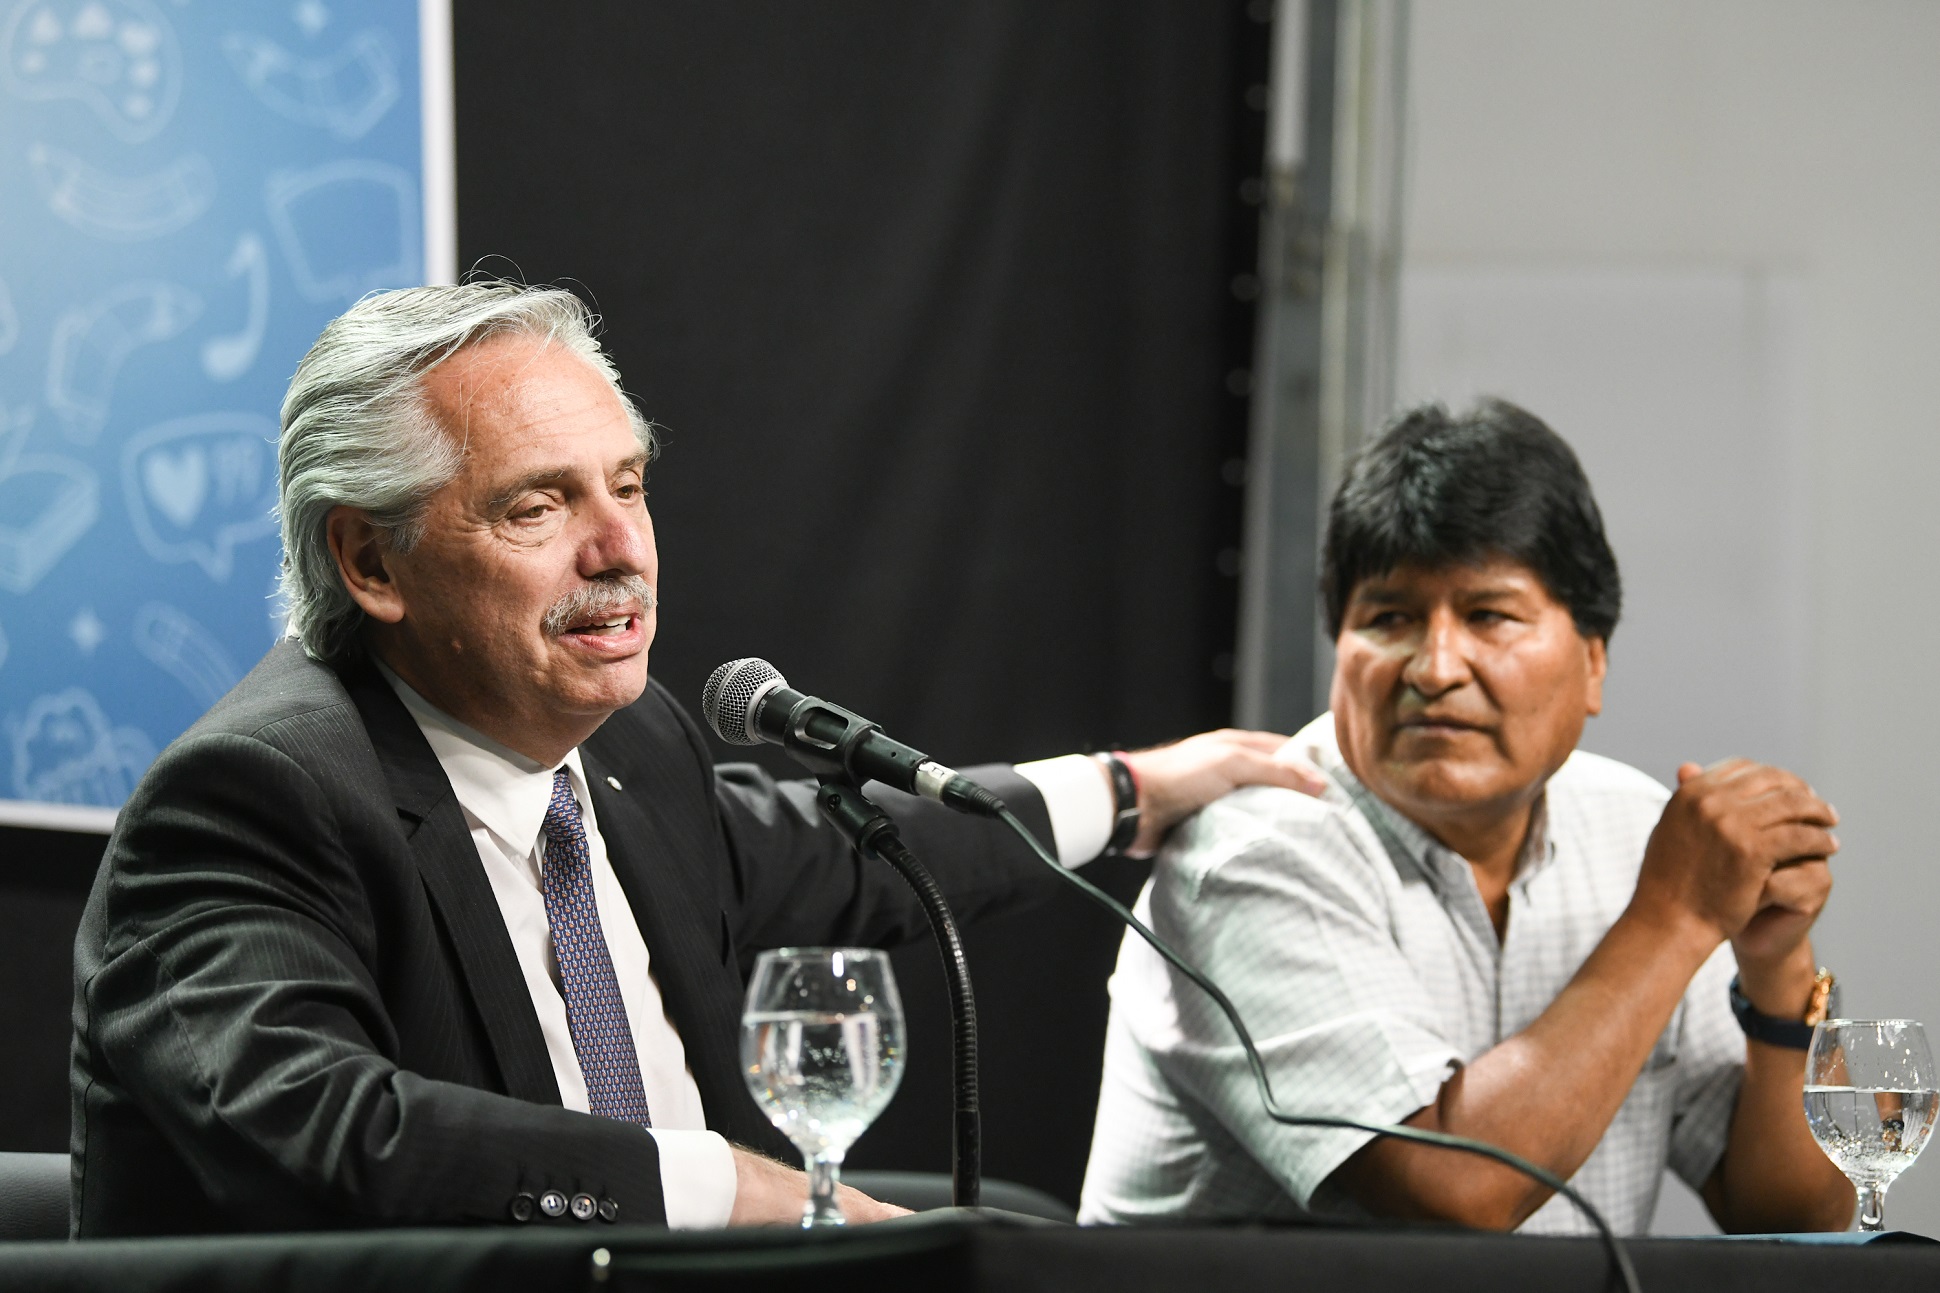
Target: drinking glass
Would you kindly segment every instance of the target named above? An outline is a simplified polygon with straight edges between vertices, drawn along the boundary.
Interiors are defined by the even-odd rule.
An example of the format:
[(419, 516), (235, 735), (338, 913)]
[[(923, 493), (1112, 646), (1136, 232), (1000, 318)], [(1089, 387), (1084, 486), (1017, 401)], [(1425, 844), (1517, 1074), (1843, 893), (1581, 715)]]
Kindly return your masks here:
[(1888, 1187), (1920, 1154), (1931, 1130), (1937, 1104), (1935, 1067), (1922, 1026), (1915, 1021), (1829, 1019), (1816, 1026), (1809, 1051), (1804, 1092), (1805, 1113), (1813, 1135), (1826, 1154), (1852, 1181), (1858, 1194), (1860, 1231), (1883, 1231), (1883, 1206)]
[(849, 1147), (891, 1101), (904, 1069), (904, 1018), (888, 954), (865, 948), (784, 948), (760, 954), (748, 987), (742, 1023), (741, 1057), (744, 1080), (763, 1111), (802, 1153), (812, 1187), (802, 1226), (840, 1226), (846, 1222), (834, 1195), (840, 1167)]

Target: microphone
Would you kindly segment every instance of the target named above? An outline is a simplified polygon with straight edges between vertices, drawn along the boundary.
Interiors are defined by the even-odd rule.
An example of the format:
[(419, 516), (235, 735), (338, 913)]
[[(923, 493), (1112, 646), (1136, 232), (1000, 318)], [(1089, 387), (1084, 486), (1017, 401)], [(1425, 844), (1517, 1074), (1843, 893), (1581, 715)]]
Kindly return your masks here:
[(844, 708), (789, 688), (786, 680), (768, 661), (751, 657), (725, 662), (712, 673), (702, 692), (702, 713), (712, 730), (728, 744), (752, 746), (765, 741), (780, 745), (819, 777), (846, 776), (858, 785), (872, 779), (960, 811), (993, 816), (1004, 810), (1002, 801), (972, 780), (915, 749), (885, 735), (879, 726)]

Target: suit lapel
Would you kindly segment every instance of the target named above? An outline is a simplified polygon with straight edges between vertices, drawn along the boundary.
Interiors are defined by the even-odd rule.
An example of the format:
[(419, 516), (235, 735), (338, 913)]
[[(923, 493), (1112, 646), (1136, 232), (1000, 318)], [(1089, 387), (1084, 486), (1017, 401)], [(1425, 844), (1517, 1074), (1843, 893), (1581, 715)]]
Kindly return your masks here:
[(359, 709), (394, 796), (400, 821), (416, 865), (458, 956), (463, 977), (483, 1024), (508, 1094), (535, 1103), (558, 1105), (561, 1099), (540, 1027), (500, 910), (451, 785), (415, 721), (378, 672), (366, 663), (343, 670), (343, 683)]
[(623, 793), (610, 788), (608, 765), (584, 745), (581, 754), (610, 863), (625, 892), (649, 952), (651, 970), (669, 1017), (679, 1034), (711, 1128), (746, 1142), (768, 1126), (745, 1116), (754, 1111), (739, 1074), (738, 1051), (742, 987), (725, 943), (725, 926), (719, 900), (695, 872), (709, 858), (707, 837), (696, 838), (696, 826), (668, 808), (671, 797), (655, 793), (652, 774), (633, 767)]

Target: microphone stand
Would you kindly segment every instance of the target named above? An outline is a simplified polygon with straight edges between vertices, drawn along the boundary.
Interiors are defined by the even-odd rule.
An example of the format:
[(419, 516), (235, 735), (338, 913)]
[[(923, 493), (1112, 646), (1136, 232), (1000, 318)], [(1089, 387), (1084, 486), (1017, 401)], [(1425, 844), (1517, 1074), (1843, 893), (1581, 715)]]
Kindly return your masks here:
[(953, 1203), (960, 1207), (977, 1207), (980, 1200), (981, 1166), (976, 1013), (966, 956), (952, 915), (933, 878), (901, 840), (896, 824), (843, 773), (820, 775), (817, 804), (824, 817), (841, 832), (862, 857), (876, 856), (894, 868), (912, 888), (924, 909), (941, 952), (953, 1015)]

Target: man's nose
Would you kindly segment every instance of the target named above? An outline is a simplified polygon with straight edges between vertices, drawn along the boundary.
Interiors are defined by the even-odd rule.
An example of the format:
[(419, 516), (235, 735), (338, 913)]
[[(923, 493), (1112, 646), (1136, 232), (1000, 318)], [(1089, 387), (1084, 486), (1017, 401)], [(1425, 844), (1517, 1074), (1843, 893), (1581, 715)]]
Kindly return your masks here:
[(1460, 618), (1452, 613), (1438, 610), (1428, 617), (1419, 646), (1410, 658), (1403, 674), (1404, 681), (1420, 695), (1433, 699), (1469, 681), (1472, 676), (1466, 650), (1467, 636)]
[(622, 505), (618, 500), (605, 499), (595, 504), (589, 518), (589, 528), (580, 549), (580, 573), (589, 578), (605, 574), (652, 575), (655, 554), (650, 525), (641, 509)]

